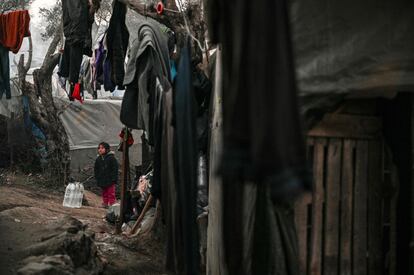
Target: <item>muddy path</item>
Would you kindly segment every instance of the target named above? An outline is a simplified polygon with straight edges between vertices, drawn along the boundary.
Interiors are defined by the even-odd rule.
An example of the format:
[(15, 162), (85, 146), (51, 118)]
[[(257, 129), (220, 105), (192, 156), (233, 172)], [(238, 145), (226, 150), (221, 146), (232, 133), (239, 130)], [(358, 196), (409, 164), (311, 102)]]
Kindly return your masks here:
[(31, 264), (30, 268), (41, 266), (52, 266), (49, 268), (62, 268), (64, 274), (166, 274), (163, 270), (163, 246), (161, 240), (156, 240), (149, 238), (130, 239), (114, 234), (114, 227), (103, 220), (106, 210), (100, 207), (101, 202), (99, 197), (92, 192), (86, 191), (85, 196), (88, 205), (78, 209), (66, 208), (62, 206), (63, 193), (58, 191), (52, 191), (36, 186), (12, 182), (0, 183), (0, 274), (18, 274), (31, 274), (20, 271), (31, 261), (37, 264)]

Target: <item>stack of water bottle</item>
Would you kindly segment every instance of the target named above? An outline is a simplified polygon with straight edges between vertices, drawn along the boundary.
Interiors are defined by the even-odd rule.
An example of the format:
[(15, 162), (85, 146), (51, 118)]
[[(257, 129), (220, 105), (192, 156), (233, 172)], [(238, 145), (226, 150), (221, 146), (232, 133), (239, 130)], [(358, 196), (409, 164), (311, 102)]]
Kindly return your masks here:
[(83, 205), (82, 204), (84, 189), (83, 184), (82, 184), (78, 182), (73, 182), (75, 183), (69, 183), (66, 189), (63, 202), (63, 206), (66, 207), (75, 208), (79, 208)]

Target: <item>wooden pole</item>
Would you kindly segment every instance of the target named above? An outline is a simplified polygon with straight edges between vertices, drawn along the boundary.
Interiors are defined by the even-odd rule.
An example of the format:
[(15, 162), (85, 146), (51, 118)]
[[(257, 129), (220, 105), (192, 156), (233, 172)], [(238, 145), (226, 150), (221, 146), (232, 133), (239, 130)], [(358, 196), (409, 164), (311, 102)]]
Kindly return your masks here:
[(134, 235), (138, 229), (138, 228), (142, 221), (147, 211), (149, 210), (150, 206), (154, 199), (154, 197), (150, 194), (140, 215), (136, 221), (130, 232), (130, 235)]
[(122, 154), (121, 175), (121, 186), (120, 190), (121, 196), (120, 210), (120, 214), (117, 220), (116, 227), (116, 234), (120, 234), (122, 231), (122, 224), (124, 223), (125, 201), (125, 195), (128, 175), (129, 159), (128, 148), (127, 143), (129, 132), (128, 128), (125, 128), (125, 130), (122, 145)]

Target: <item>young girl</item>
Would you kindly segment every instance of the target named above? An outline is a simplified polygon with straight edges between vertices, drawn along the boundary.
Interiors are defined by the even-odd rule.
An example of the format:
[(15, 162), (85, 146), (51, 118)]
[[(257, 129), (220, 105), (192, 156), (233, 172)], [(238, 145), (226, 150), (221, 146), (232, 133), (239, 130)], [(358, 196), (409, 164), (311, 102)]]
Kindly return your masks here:
[(95, 162), (94, 171), (95, 178), (98, 186), (102, 188), (103, 207), (107, 208), (109, 206), (116, 202), (115, 191), (115, 185), (118, 179), (118, 163), (112, 151), (110, 151), (110, 147), (108, 143), (102, 141), (98, 146), (98, 156)]

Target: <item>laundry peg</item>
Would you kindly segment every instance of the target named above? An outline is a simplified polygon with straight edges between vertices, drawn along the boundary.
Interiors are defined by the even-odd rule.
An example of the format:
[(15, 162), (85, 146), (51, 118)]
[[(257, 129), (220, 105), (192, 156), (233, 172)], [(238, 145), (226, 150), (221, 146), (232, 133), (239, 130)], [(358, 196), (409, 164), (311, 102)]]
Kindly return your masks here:
[(158, 15), (162, 15), (164, 12), (165, 11), (176, 13), (179, 13), (179, 11), (174, 10), (166, 8), (165, 7), (164, 3), (160, 1), (160, 2), (157, 3), (156, 7), (156, 11)]

